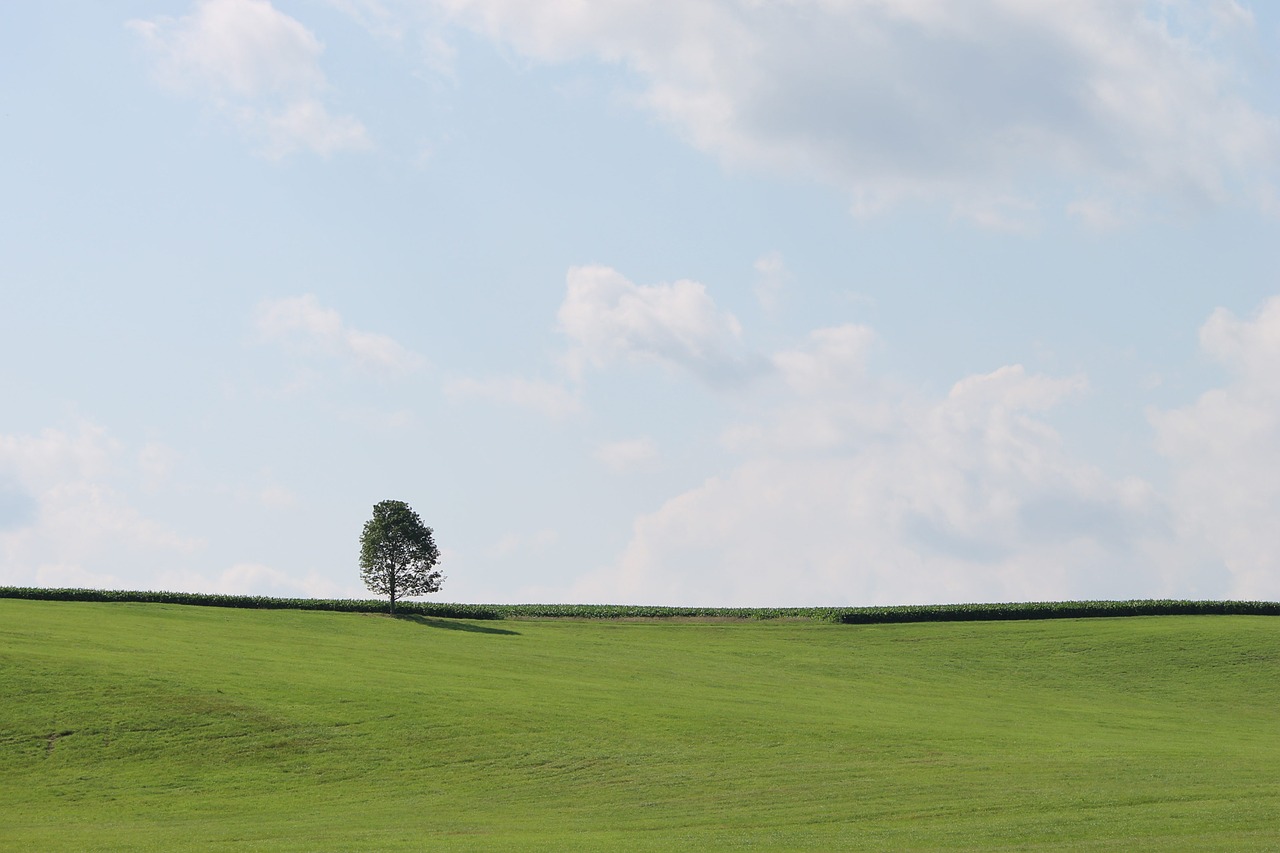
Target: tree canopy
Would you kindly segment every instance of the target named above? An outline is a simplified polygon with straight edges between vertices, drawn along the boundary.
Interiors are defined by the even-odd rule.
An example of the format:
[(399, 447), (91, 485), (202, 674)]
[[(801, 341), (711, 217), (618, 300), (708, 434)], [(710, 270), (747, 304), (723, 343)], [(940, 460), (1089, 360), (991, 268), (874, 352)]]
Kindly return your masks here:
[(440, 556), (430, 527), (425, 526), (418, 514), (404, 501), (384, 500), (374, 506), (372, 518), (365, 523), (361, 537), (360, 567), (362, 579), (371, 592), (389, 597), (391, 614), (395, 613), (396, 600), (404, 597), (421, 595), (438, 591), (445, 576), (435, 568)]

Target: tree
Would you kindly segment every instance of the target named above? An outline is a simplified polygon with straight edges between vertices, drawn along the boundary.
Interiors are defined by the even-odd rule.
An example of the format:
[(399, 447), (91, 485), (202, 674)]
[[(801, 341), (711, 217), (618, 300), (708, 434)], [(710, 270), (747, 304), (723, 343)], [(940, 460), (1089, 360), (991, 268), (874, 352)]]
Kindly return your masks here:
[(439, 558), (439, 552), (433, 538), (433, 532), (410, 506), (402, 501), (384, 500), (374, 506), (372, 518), (365, 523), (361, 538), (361, 576), (369, 590), (377, 594), (390, 596), (390, 612), (394, 615), (396, 602), (399, 598), (426, 594), (440, 590), (444, 575), (434, 568)]

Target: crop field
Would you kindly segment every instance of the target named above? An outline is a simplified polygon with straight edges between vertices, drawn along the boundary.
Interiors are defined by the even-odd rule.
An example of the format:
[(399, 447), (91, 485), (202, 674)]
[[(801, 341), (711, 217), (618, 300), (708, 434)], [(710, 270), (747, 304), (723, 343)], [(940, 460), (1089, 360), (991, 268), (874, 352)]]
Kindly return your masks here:
[(1280, 849), (1280, 619), (1267, 616), (1181, 616), (863, 625), (787, 620), (473, 620), (289, 610), (250, 610), (165, 604), (0, 600), (0, 850), (830, 850), (834, 849), (1225, 850)]

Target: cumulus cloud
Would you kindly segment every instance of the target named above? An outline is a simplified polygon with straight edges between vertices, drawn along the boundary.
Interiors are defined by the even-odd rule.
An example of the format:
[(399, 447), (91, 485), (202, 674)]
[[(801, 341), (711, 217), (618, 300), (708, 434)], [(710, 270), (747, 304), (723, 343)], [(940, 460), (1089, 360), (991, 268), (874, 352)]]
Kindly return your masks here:
[(1228, 370), (1228, 382), (1207, 391), (1189, 406), (1150, 413), (1158, 450), (1170, 461), (1173, 473), (1171, 503), (1177, 516), (1181, 549), (1209, 567), (1218, 565), (1230, 579), (1232, 597), (1280, 599), (1280, 540), (1274, 535), (1280, 510), (1280, 384), (1275, 365), (1280, 364), (1280, 296), (1269, 299), (1251, 319), (1240, 319), (1222, 308), (1213, 313), (1200, 330), (1201, 347)]
[(1023, 228), (1043, 204), (1046, 178), (1079, 188), (1083, 198), (1064, 201), (1091, 223), (1103, 222), (1123, 199), (1153, 197), (1181, 206), (1196, 206), (1254, 194), (1263, 202), (1280, 158), (1280, 122), (1246, 101), (1222, 34), (1253, 27), (1249, 13), (1234, 2), (1147, 3), (1140, 0), (983, 0), (960, 4), (948, 0), (751, 3), (717, 0), (526, 3), (522, 0), (438, 0), (433, 5), (458, 22), (536, 60), (551, 63), (587, 58), (624, 66), (641, 82), (640, 102), (700, 148), (733, 165), (816, 177), (847, 190), (857, 213), (869, 214), (906, 199), (943, 199), (959, 215), (996, 228)]
[(1152, 556), (1167, 537), (1168, 518), (1162, 498), (1143, 480), (1110, 477), (1065, 453), (1045, 414), (1088, 386), (1082, 378), (1033, 375), (1017, 364), (959, 380), (943, 399), (923, 400), (866, 379), (860, 357), (872, 333), (856, 325), (816, 331), (805, 347), (778, 356), (785, 387), (755, 422), (731, 429), (726, 442), (743, 456), (738, 464), (637, 519), (629, 545), (612, 566), (582, 578), (573, 593), (582, 600), (735, 604), (889, 603), (1003, 599), (1018, 600), (1108, 595), (1117, 598), (1159, 594), (1177, 583)]
[(701, 283), (686, 280), (654, 285), (636, 285), (610, 267), (596, 265), (570, 268), (567, 277), (567, 295), (558, 312), (560, 330), (575, 346), (569, 357), (570, 369), (577, 375), (587, 366), (601, 367), (618, 362), (652, 362), (682, 368), (713, 384), (731, 382), (759, 369), (743, 343), (741, 325), (733, 315), (718, 308)]
[[(592, 265), (569, 268), (566, 278), (566, 295), (558, 311), (558, 330), (571, 343), (562, 363), (574, 384), (580, 383), (588, 368), (601, 369), (621, 363), (659, 364), (688, 372), (711, 385), (727, 386), (770, 370), (766, 361), (750, 353), (743, 340), (741, 324), (733, 314), (719, 308), (701, 283), (689, 280), (639, 286), (609, 266)], [(453, 397), (482, 399), (527, 408), (556, 419), (580, 413), (583, 407), (579, 391), (554, 382), (508, 376), (485, 378), (459, 377), (444, 384), (445, 393)], [(625, 451), (618, 447), (599, 457), (610, 466), (627, 467), (622, 458), (641, 449), (638, 444)], [(316, 320), (311, 325), (333, 325)]]
[(876, 339), (875, 331), (864, 325), (846, 324), (841, 326), (819, 329), (811, 332), (806, 347), (777, 353), (773, 358), (774, 365), (793, 389), (803, 394), (815, 394), (837, 387), (846, 387), (860, 381), (865, 374), (867, 356)]
[(200, 0), (186, 17), (130, 21), (129, 26), (143, 37), (156, 59), (155, 74), (163, 84), (178, 91), (203, 97), (262, 146), (262, 154), (279, 158), (301, 148), (326, 156), (340, 151), (366, 148), (371, 145), (366, 129), (355, 117), (331, 114), (323, 101), (329, 85), (319, 63), (325, 46), (302, 23), (275, 8), (268, 0)]
[(163, 556), (178, 558), (194, 553), (205, 546), (201, 540), (178, 533), (149, 518), (132, 505), (118, 485), (121, 480), (148, 477), (146, 453), (140, 464), (101, 428), (86, 423), (74, 431), (50, 429), (34, 435), (0, 433), (0, 505), (0, 583), (22, 585), (57, 585), (120, 586), (119, 572), (138, 560)]
[[(286, 572), (257, 562), (243, 561), (211, 569), (210, 544), (203, 538), (172, 528), (138, 507), (138, 493), (152, 493), (169, 482), (179, 453), (154, 441), (133, 449), (99, 426), (85, 422), (72, 429), (47, 429), (35, 434), (0, 434), (0, 585), (118, 589), (164, 589), (188, 591), (323, 597), (365, 597), (358, 583), (337, 583), (313, 571)], [(294, 503), (294, 493), (270, 485), (260, 491), (233, 495), (244, 501), (275, 509), (286, 509)]]
[(898, 420), (890, 401), (894, 393), (878, 380), (868, 377), (866, 361), (878, 338), (868, 326), (847, 324), (814, 330), (802, 345), (772, 355), (772, 378), (782, 386), (780, 402), (753, 420), (734, 424), (724, 431), (721, 442), (729, 449), (742, 453), (786, 451), (821, 452), (844, 446), (855, 437), (889, 431)]
[(423, 359), (388, 336), (347, 327), (339, 312), (321, 305), (313, 294), (306, 295), (264, 300), (256, 306), (253, 319), (255, 328), (261, 340), (277, 344), (298, 352), (326, 354), (344, 358), (367, 369), (388, 373), (406, 373), (423, 366)]
[(445, 393), (455, 397), (475, 398), (534, 410), (549, 418), (560, 419), (580, 413), (582, 406), (577, 396), (563, 386), (545, 381), (511, 377), (495, 377), (486, 379), (460, 378), (446, 382)]
[(1013, 600), (1100, 597), (1280, 598), (1280, 542), (1273, 533), (1280, 510), (1280, 424), (1280, 296), (1245, 319), (1218, 308), (1199, 330), (1202, 349), (1225, 368), (1227, 379), (1186, 406), (1149, 412), (1156, 446), (1169, 465), (1157, 483), (1105, 472), (1067, 452), (1049, 419), (1058, 407), (1089, 389), (1084, 376), (1044, 376), (1014, 365), (958, 379), (945, 396), (931, 400), (886, 384), (868, 372), (865, 358), (875, 333), (858, 325), (815, 330), (800, 346), (774, 354), (770, 396), (755, 415), (725, 431), (724, 444), (741, 457), (736, 464), (637, 519), (629, 543), (612, 565), (581, 578), (572, 593), (580, 600), (721, 604), (891, 603), (1004, 599)]

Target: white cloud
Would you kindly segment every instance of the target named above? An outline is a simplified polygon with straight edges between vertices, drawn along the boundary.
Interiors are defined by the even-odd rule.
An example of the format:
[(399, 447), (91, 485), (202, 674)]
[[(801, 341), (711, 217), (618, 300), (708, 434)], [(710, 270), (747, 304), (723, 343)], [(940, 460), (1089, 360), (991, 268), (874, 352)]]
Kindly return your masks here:
[(477, 398), (534, 410), (547, 417), (554, 419), (559, 419), (580, 413), (583, 407), (577, 396), (562, 386), (550, 382), (512, 377), (498, 377), (486, 379), (463, 378), (452, 380), (445, 385), (445, 393), (457, 397)]
[[(970, 221), (976, 225), (991, 231), (1000, 231), (1015, 234), (1024, 234), (1034, 232), (1036, 225), (1035, 217), (1038, 211), (1036, 204), (1027, 198), (1009, 194), (984, 194), (954, 199), (953, 204), (953, 214), (956, 218)], [(1069, 204), (1068, 213), (1072, 212)]]
[(587, 365), (600, 367), (620, 361), (655, 362), (683, 368), (711, 383), (731, 382), (758, 369), (743, 344), (741, 325), (731, 313), (719, 310), (701, 283), (685, 280), (655, 285), (637, 285), (607, 266), (572, 267), (567, 274), (567, 295), (558, 312), (560, 330), (576, 345), (569, 358), (571, 371), (578, 373)]
[(233, 595), (262, 595), (284, 597), (301, 597), (331, 599), (373, 597), (368, 591), (353, 583), (337, 583), (313, 572), (299, 577), (257, 562), (239, 562), (213, 576), (208, 576), (189, 571), (168, 571), (157, 574), (156, 588), (160, 589)]
[(120, 586), (120, 574), (138, 561), (163, 556), (180, 559), (204, 548), (202, 540), (182, 535), (149, 518), (133, 507), (118, 485), (120, 481), (151, 476), (147, 452), (135, 457), (99, 427), (83, 424), (74, 433), (50, 428), (36, 435), (0, 435), (0, 472), (6, 472), (8, 502), (0, 502), (0, 583), (23, 585), (65, 585)]
[(1021, 364), (1001, 367), (992, 373), (967, 377), (956, 383), (949, 392), (948, 399), (957, 415), (962, 415), (976, 408), (980, 415), (988, 410), (1003, 414), (1020, 410), (1035, 412), (1049, 410), (1069, 395), (1087, 390), (1088, 384), (1084, 377), (1053, 378), (1040, 375), (1028, 376)]
[(16, 475), (0, 468), (0, 533), (24, 527), (34, 522), (38, 512), (38, 504), (36, 498)]
[(777, 310), (783, 293), (792, 282), (792, 276), (786, 267), (781, 253), (773, 251), (756, 260), (754, 267), (758, 275), (755, 292), (760, 305), (767, 311), (772, 312)]
[(1280, 297), (1273, 297), (1264, 303), (1253, 320), (1241, 321), (1224, 308), (1217, 309), (1200, 330), (1200, 343), (1206, 352), (1238, 374), (1242, 381), (1261, 390), (1275, 390), (1280, 388), (1280, 376), (1274, 368), (1280, 358)]
[(137, 460), (144, 490), (155, 492), (168, 483), (181, 456), (176, 450), (162, 443), (153, 441), (146, 444), (138, 451)]
[(1173, 473), (1171, 501), (1178, 523), (1180, 549), (1191, 559), (1199, 560), (1206, 567), (1219, 566), (1230, 579), (1231, 597), (1280, 599), (1280, 540), (1274, 535), (1280, 512), (1280, 380), (1275, 367), (1280, 363), (1280, 296), (1267, 301), (1252, 319), (1242, 320), (1219, 308), (1200, 329), (1202, 348), (1229, 370), (1229, 382), (1202, 394), (1195, 402), (1182, 408), (1150, 412), (1158, 450), (1171, 462)]
[(503, 558), (535, 551), (541, 551), (556, 545), (560, 538), (558, 532), (552, 529), (546, 528), (531, 534), (508, 533), (487, 549), (486, 554), (491, 557)]
[(350, 16), (369, 32), (377, 37), (393, 42), (402, 41), (404, 34), (404, 25), (398, 22), (389, 8), (378, 0), (327, 0), (328, 4)]
[(722, 435), (723, 446), (738, 453), (828, 451), (892, 430), (900, 418), (892, 402), (895, 393), (867, 375), (867, 359), (877, 340), (875, 332), (867, 326), (849, 324), (812, 331), (802, 346), (778, 352), (772, 357), (773, 377), (781, 382), (780, 398), (756, 420), (730, 426)]
[(265, 133), (266, 143), (262, 153), (274, 159), (290, 154), (300, 143), (324, 157), (343, 150), (358, 150), (369, 146), (366, 130), (359, 121), (349, 116), (332, 116), (318, 99), (306, 99), (293, 102), (274, 114), (250, 115), (247, 120), (259, 125)]
[(630, 543), (612, 566), (582, 578), (572, 593), (582, 600), (717, 604), (841, 604), (1158, 595), (1177, 588), (1183, 577), (1145, 557), (1159, 550), (1167, 521), (1161, 496), (1139, 479), (1113, 479), (1067, 454), (1043, 414), (1088, 387), (1083, 378), (1033, 375), (1016, 365), (959, 380), (942, 400), (921, 400), (866, 377), (865, 356), (875, 334), (863, 326), (816, 330), (804, 346), (775, 356), (777, 394), (756, 419), (729, 430), (725, 443), (743, 455), (741, 462), (637, 519)]
[(1090, 229), (1098, 231), (1108, 231), (1117, 229), (1129, 222), (1132, 217), (1116, 207), (1114, 203), (1109, 200), (1098, 198), (1079, 199), (1069, 204), (1066, 209), (1068, 215), (1074, 217)]
[(202, 96), (262, 145), (262, 152), (270, 157), (281, 157), (303, 147), (325, 157), (339, 151), (367, 148), (371, 144), (364, 126), (354, 117), (331, 115), (322, 100), (329, 86), (319, 63), (324, 46), (309, 29), (265, 0), (200, 0), (188, 17), (130, 21), (128, 25), (143, 37), (156, 56), (156, 74), (162, 83), (178, 91)]
[(607, 467), (616, 472), (630, 471), (653, 461), (658, 457), (658, 449), (656, 443), (649, 437), (638, 438), (605, 443), (596, 447), (593, 456)]
[(1112, 476), (1067, 453), (1047, 416), (1065, 400), (1088, 389), (1085, 378), (1036, 375), (1017, 365), (959, 379), (942, 399), (929, 400), (889, 387), (866, 372), (865, 355), (875, 334), (860, 326), (816, 330), (803, 346), (774, 355), (773, 396), (756, 417), (727, 430), (724, 444), (742, 456), (738, 463), (636, 520), (630, 542), (613, 565), (582, 577), (572, 593), (580, 600), (720, 604), (834, 604), (1099, 597), (1280, 598), (1280, 541), (1275, 534), (1280, 492), (1280, 299), (1276, 296), (1245, 320), (1219, 308), (1200, 329), (1201, 347), (1228, 370), (1228, 380), (1182, 408), (1150, 411), (1156, 449), (1169, 461), (1167, 490), (1133, 477)]
[(1087, 199), (1099, 193), (1158, 197), (1177, 205), (1195, 206), (1240, 196), (1265, 197), (1280, 158), (1280, 123), (1249, 104), (1235, 86), (1240, 73), (1223, 54), (1222, 32), (1252, 27), (1251, 16), (1235, 2), (1148, 3), (1141, 0), (982, 0), (962, 4), (944, 0), (759, 3), (701, 0), (674, 3), (493, 0), (439, 0), (434, 4), (457, 21), (541, 62), (565, 62), (585, 57), (626, 66), (644, 84), (640, 101), (702, 149), (733, 165), (814, 176), (848, 190), (856, 211), (868, 215), (906, 198), (942, 199), (961, 215), (996, 228), (1024, 228), (1049, 176), (1083, 189)]
[(272, 509), (288, 509), (294, 507), (297, 502), (297, 495), (291, 490), (281, 486), (272, 485), (264, 487), (258, 494), (258, 499), (262, 506)]
[(350, 328), (336, 310), (321, 306), (313, 294), (264, 300), (257, 305), (254, 314), (254, 325), (261, 339), (304, 353), (320, 353), (339, 356), (369, 369), (392, 373), (410, 372), (423, 366), (423, 359), (387, 336)]
[(1255, 22), (1252, 11), (1242, 6), (1234, 0), (1213, 0), (1210, 7), (1210, 13), (1212, 17), (1212, 25), (1217, 33), (1229, 32), (1240, 29), (1252, 29)]
[(865, 374), (867, 357), (876, 340), (875, 332), (867, 326), (846, 324), (841, 326), (819, 329), (811, 333), (806, 347), (777, 353), (773, 358), (774, 365), (793, 389), (801, 394), (812, 394), (830, 390), (837, 387), (846, 387), (861, 380)]

